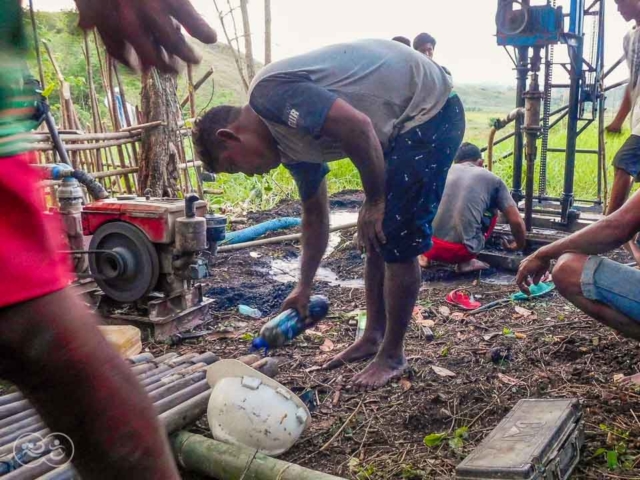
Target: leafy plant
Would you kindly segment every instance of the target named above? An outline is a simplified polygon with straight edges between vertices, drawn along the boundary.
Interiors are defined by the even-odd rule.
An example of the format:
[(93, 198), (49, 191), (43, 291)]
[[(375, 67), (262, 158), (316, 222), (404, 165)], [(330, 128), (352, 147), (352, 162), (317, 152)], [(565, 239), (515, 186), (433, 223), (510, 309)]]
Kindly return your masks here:
[(433, 433), (425, 437), (423, 441), (426, 447), (434, 447), (439, 446), (446, 440), (448, 440), (448, 445), (455, 450), (460, 450), (464, 446), (464, 442), (468, 437), (468, 432), (469, 430), (467, 426), (459, 428), (451, 435), (447, 433)]
[(514, 334), (513, 330), (508, 327), (504, 327), (502, 332), (504, 336), (509, 337), (515, 337), (515, 332)]
[(607, 467), (610, 471), (621, 469), (628, 470), (633, 468), (634, 458), (627, 454), (627, 442), (629, 438), (630, 432), (626, 432), (616, 428), (611, 428), (604, 424), (600, 424), (600, 429), (608, 434), (607, 443), (609, 448), (600, 448), (594, 453), (593, 458), (601, 457), (606, 461)]
[(432, 433), (432, 434), (425, 436), (423, 441), (426, 447), (433, 447), (441, 445), (444, 440), (446, 439), (447, 435), (447, 433)]

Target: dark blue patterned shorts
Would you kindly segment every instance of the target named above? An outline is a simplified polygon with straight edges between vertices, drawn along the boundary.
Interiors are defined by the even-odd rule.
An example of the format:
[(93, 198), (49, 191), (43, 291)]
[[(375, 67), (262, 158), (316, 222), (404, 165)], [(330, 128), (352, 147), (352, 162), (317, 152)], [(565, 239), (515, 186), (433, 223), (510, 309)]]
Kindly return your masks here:
[(445, 186), (447, 174), (463, 138), (465, 130), (465, 117), (463, 104), (455, 94), (447, 102), (440, 112), (430, 120), (398, 136), (385, 154), (386, 166), (386, 208), (383, 226), (387, 242), (382, 248), (384, 260), (389, 263), (403, 262), (416, 257), (431, 248), (432, 222), (435, 217)]

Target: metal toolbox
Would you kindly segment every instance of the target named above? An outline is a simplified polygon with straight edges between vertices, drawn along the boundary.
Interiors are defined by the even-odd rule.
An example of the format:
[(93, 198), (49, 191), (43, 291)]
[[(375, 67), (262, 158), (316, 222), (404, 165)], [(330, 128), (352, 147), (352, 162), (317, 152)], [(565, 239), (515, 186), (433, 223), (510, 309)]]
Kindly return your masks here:
[(548, 400), (526, 399), (518, 402), (512, 410), (477, 448), (457, 467), (456, 472), (458, 480), (492, 480), (496, 479), (509, 480), (567, 480), (579, 461), (581, 447), (584, 442), (584, 430), (581, 407), (577, 399), (552, 399)]

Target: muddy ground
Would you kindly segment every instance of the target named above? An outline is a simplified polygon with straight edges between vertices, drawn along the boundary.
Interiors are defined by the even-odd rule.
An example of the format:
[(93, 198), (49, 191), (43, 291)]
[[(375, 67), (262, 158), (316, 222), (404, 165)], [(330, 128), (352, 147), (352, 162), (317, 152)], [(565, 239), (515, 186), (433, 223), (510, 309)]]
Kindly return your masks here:
[[(423, 320), (433, 320), (436, 338), (429, 342), (421, 325), (413, 321), (407, 336), (406, 353), (412, 370), (402, 379), (376, 392), (356, 393), (348, 389), (350, 378), (365, 366), (365, 362), (330, 372), (314, 369), (355, 340), (352, 312), (364, 308), (364, 289), (316, 283), (316, 292), (330, 297), (331, 315), (312, 331), (295, 340), (292, 345), (272, 353), (284, 360), (277, 380), (308, 400), (314, 421), (299, 442), (282, 459), (345, 478), (354, 479), (391, 479), (452, 478), (457, 464), (478, 445), (521, 398), (577, 398), (583, 403), (586, 441), (574, 479), (640, 479), (640, 391), (613, 382), (616, 375), (637, 373), (640, 369), (640, 346), (583, 315), (555, 293), (545, 298), (506, 307), (467, 317), (443, 301), (447, 292), (462, 285), (484, 303), (513, 294), (515, 286), (485, 283), (488, 275), (458, 278), (449, 270), (441, 268), (425, 273), (419, 299)], [(299, 243), (286, 243), (219, 255), (214, 262), (208, 295), (217, 302), (209, 320), (216, 333), (177, 348), (182, 352), (211, 350), (223, 358), (235, 358), (247, 354), (251, 336), (257, 334), (264, 321), (238, 315), (237, 306), (242, 303), (260, 309), (266, 317), (275, 314), (294, 283), (280, 283), (271, 276), (273, 259), (294, 261), (300, 255)], [(362, 278), (363, 260), (350, 244), (354, 230), (341, 231), (338, 245), (324, 263), (343, 279)], [(296, 215), (301, 213), (297, 204), (284, 204), (272, 211), (247, 215), (249, 224), (283, 215)], [(332, 199), (332, 209), (357, 209), (359, 195), (343, 194)], [(447, 434), (440, 445), (426, 447), (424, 437), (434, 433)], [(607, 465), (606, 451), (618, 450), (618, 466)], [(459, 428), (468, 427), (468, 434), (461, 441), (449, 442)], [(456, 376), (439, 376), (432, 367), (445, 367)], [(194, 430), (207, 434), (205, 418)], [(169, 349), (159, 345), (148, 345), (155, 353)], [(498, 350), (506, 359), (495, 358)]]

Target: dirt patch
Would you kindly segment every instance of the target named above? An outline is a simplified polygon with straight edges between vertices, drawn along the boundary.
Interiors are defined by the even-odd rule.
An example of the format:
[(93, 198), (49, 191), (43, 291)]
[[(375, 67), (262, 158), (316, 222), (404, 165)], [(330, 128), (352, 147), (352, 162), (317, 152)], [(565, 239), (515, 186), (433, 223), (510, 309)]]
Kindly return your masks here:
[[(355, 339), (354, 311), (365, 307), (363, 289), (332, 287), (319, 282), (313, 287), (331, 300), (330, 316), (313, 331), (298, 338), (291, 345), (272, 353), (285, 360), (277, 379), (309, 402), (314, 420), (298, 444), (282, 459), (349, 479), (453, 479), (455, 467), (502, 419), (521, 398), (579, 398), (583, 404), (587, 441), (574, 479), (640, 478), (640, 392), (613, 382), (614, 375), (640, 372), (640, 348), (637, 342), (630, 341), (585, 316), (555, 293), (517, 306), (526, 309), (516, 311), (514, 304), (475, 316), (463, 315), (445, 302), (446, 293), (457, 286), (469, 289), (482, 304), (506, 297), (517, 290), (514, 286), (483, 283), (488, 274), (461, 277), (445, 266), (424, 272), (419, 301), (425, 318), (434, 322), (435, 341), (428, 342), (421, 326), (412, 322), (404, 345), (411, 369), (404, 379), (373, 393), (350, 392), (349, 379), (366, 365), (366, 361), (331, 372), (313, 370)], [(251, 336), (256, 334), (264, 322), (238, 316), (235, 302), (252, 298), (266, 311), (276, 311), (278, 302), (293, 285), (275, 284), (266, 273), (271, 258), (294, 258), (300, 254), (299, 244), (288, 243), (221, 255), (216, 259), (210, 294), (228, 309), (212, 312), (212, 321), (222, 333), (210, 335), (194, 344), (180, 347), (181, 352), (212, 350), (225, 359), (246, 354)], [(322, 263), (344, 279), (362, 278), (364, 261), (350, 243), (355, 230), (341, 232), (338, 246)], [(436, 432), (451, 436), (459, 427), (468, 427), (468, 437), (455, 449), (446, 441), (432, 448), (424, 445), (424, 437)], [(604, 454), (594, 455), (601, 448), (621, 450), (619, 469), (609, 472)], [(342, 204), (339, 196), (332, 204), (356, 209), (356, 199), (348, 199)], [(456, 377), (440, 377), (433, 366), (449, 369)], [(335, 347), (331, 352), (319, 350), (328, 338)], [(263, 212), (261, 220), (275, 217), (275, 212)], [(624, 260), (626, 252), (615, 252), (614, 259)], [(278, 212), (294, 213), (283, 204)], [(195, 429), (206, 434), (206, 422)]]

